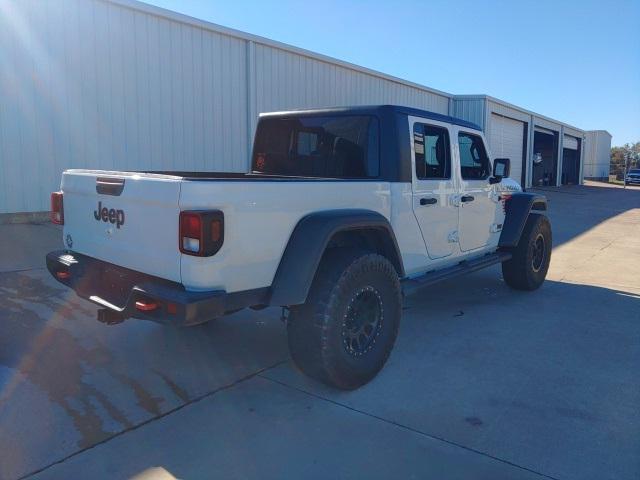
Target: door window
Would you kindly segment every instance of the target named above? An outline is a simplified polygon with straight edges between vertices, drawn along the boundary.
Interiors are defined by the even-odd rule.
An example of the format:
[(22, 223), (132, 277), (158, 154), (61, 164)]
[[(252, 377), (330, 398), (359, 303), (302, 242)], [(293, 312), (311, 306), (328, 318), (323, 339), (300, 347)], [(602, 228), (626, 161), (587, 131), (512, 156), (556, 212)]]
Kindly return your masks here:
[(414, 123), (413, 137), (415, 154), (416, 174), (417, 178), (422, 180), (435, 179), (450, 179), (450, 148), (448, 132), (446, 128), (439, 127), (418, 123)]
[(481, 137), (460, 131), (458, 138), (459, 144), (460, 157), (461, 175), (463, 179), (472, 180), (482, 180), (488, 178), (490, 174), (490, 163)]

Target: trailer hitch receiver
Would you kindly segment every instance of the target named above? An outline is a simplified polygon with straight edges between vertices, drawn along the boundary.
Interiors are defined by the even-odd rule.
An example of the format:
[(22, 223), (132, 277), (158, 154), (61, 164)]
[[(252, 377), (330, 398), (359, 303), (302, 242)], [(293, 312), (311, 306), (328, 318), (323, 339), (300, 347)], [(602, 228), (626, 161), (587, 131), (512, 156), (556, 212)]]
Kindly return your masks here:
[(97, 312), (97, 320), (102, 323), (109, 325), (113, 325), (121, 323), (126, 319), (121, 313), (106, 308), (104, 309), (99, 309)]

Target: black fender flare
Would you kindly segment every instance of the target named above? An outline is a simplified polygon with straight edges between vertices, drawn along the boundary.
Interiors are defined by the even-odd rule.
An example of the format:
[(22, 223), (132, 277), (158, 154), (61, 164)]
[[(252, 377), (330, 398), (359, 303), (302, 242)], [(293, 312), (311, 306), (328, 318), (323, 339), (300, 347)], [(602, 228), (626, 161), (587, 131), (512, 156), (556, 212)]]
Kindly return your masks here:
[(340, 209), (315, 212), (303, 217), (294, 228), (279, 264), (271, 288), (270, 305), (297, 305), (305, 302), (320, 261), (331, 239), (339, 232), (364, 230), (376, 232), (382, 239), (385, 254), (395, 267), (400, 277), (405, 276), (402, 259), (393, 230), (388, 220), (382, 215), (374, 211), (359, 209)]
[(543, 211), (547, 211), (547, 200), (545, 196), (540, 194), (525, 192), (514, 193), (506, 200), (505, 207), (505, 211), (506, 215), (499, 241), (499, 247), (504, 248), (511, 248), (517, 246), (529, 215), (532, 210)]

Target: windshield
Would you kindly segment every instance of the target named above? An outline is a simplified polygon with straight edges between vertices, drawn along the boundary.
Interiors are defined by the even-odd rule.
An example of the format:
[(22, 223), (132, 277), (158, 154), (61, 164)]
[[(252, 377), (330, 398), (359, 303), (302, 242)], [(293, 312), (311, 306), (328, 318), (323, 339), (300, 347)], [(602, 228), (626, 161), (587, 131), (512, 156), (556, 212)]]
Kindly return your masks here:
[(278, 175), (335, 178), (378, 178), (379, 171), (378, 122), (376, 118), (371, 116), (314, 116), (308, 117), (278, 118), (261, 120), (257, 130), (252, 165), (252, 172)]

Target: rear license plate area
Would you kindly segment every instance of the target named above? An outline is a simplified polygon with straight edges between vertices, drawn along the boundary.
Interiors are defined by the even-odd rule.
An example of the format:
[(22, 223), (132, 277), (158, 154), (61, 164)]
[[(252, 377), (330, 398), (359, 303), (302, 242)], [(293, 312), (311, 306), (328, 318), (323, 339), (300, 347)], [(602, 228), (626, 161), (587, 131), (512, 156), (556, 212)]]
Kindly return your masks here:
[(105, 266), (100, 269), (97, 277), (99, 281), (98, 289), (99, 291), (98, 295), (109, 302), (120, 307), (124, 307), (132, 288), (135, 284), (135, 280), (128, 272), (109, 266)]

